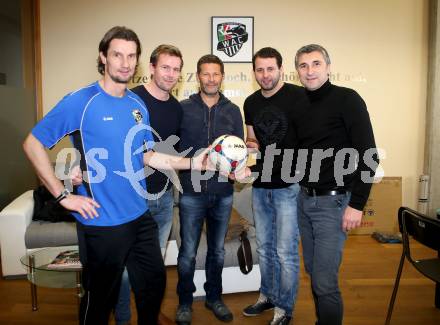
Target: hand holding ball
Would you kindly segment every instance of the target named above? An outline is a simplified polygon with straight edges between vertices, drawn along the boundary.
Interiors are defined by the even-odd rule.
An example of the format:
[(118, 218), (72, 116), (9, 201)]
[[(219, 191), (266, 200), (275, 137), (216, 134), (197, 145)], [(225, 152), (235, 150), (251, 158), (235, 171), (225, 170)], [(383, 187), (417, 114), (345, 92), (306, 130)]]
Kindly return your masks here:
[(236, 136), (230, 135), (222, 135), (213, 142), (211, 146), (212, 147), (209, 153), (209, 158), (211, 162), (216, 169), (221, 172), (227, 174), (232, 173), (246, 166), (248, 154), (246, 145), (243, 140)]

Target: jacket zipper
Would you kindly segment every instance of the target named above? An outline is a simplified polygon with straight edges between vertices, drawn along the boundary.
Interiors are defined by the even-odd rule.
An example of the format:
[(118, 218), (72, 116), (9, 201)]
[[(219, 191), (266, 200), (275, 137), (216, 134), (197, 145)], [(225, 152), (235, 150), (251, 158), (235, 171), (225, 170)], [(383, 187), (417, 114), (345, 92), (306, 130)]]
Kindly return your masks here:
[[(208, 110), (208, 130), (207, 147), (208, 147), (210, 143), (210, 129), (211, 125), (210, 116), (211, 110), (214, 106), (210, 108), (208, 107), (207, 106)], [(208, 180), (205, 180), (205, 187), (206, 193), (208, 190)]]

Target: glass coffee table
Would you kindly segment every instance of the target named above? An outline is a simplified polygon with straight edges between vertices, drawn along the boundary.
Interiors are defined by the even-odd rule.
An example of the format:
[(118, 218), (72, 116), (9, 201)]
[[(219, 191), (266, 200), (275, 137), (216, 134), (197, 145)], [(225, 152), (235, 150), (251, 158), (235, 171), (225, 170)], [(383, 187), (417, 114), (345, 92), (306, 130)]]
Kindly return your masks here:
[(32, 310), (34, 311), (38, 310), (37, 290), (37, 286), (56, 288), (76, 288), (76, 292), (78, 299), (78, 306), (82, 295), (81, 278), (81, 268), (48, 268), (48, 266), (55, 258), (61, 252), (71, 249), (78, 249), (77, 245), (69, 247), (57, 247), (40, 249), (26, 255), (20, 259), (22, 265), (26, 267), (27, 271), (27, 278), (30, 282), (32, 303)]

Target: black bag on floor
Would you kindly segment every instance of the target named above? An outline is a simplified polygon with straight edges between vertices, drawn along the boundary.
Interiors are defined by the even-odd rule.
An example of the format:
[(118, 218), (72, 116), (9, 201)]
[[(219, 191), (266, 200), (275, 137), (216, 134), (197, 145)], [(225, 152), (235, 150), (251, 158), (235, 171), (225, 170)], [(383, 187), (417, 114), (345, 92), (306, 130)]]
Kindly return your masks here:
[(239, 238), (241, 243), (238, 249), (237, 254), (240, 269), (243, 274), (247, 274), (252, 271), (253, 265), (252, 252), (249, 240), (247, 237), (247, 233), (246, 231), (242, 231)]
[(70, 211), (61, 206), (59, 203), (55, 203), (55, 199), (49, 191), (43, 186), (39, 186), (33, 193), (34, 203), (33, 220), (48, 221), (53, 222), (68, 221), (72, 222), (76, 220), (70, 213)]

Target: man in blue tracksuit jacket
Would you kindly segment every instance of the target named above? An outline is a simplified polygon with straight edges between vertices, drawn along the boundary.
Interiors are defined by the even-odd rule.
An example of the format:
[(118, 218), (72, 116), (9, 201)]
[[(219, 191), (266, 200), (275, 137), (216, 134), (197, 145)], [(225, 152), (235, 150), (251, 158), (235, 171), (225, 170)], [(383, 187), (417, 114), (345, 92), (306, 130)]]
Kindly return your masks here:
[[(158, 169), (201, 169), (205, 154), (195, 158), (184, 158), (156, 152), (152, 149), (154, 142), (150, 127), (148, 110), (139, 97), (127, 89), (127, 84), (134, 74), (141, 51), (140, 41), (132, 30), (116, 25), (105, 34), (99, 45), (98, 71), (103, 76), (100, 80), (67, 95), (36, 125), (23, 143), (23, 148), (42, 182), (55, 198), (55, 202), (72, 211), (77, 221), (79, 252), (82, 265), (82, 286), (85, 292), (80, 305), (80, 323), (87, 325), (106, 325), (117, 299), (123, 270), (127, 268), (135, 295), (138, 314), (138, 324), (156, 324), (166, 284), (166, 275), (158, 239), (158, 228), (149, 211), (148, 203), (144, 196), (147, 191), (143, 168), (145, 164)], [(70, 136), (73, 145), (80, 155), (81, 165), (87, 180), (77, 188), (75, 194), (69, 192), (55, 174), (45, 149), (54, 147), (66, 135)]]

